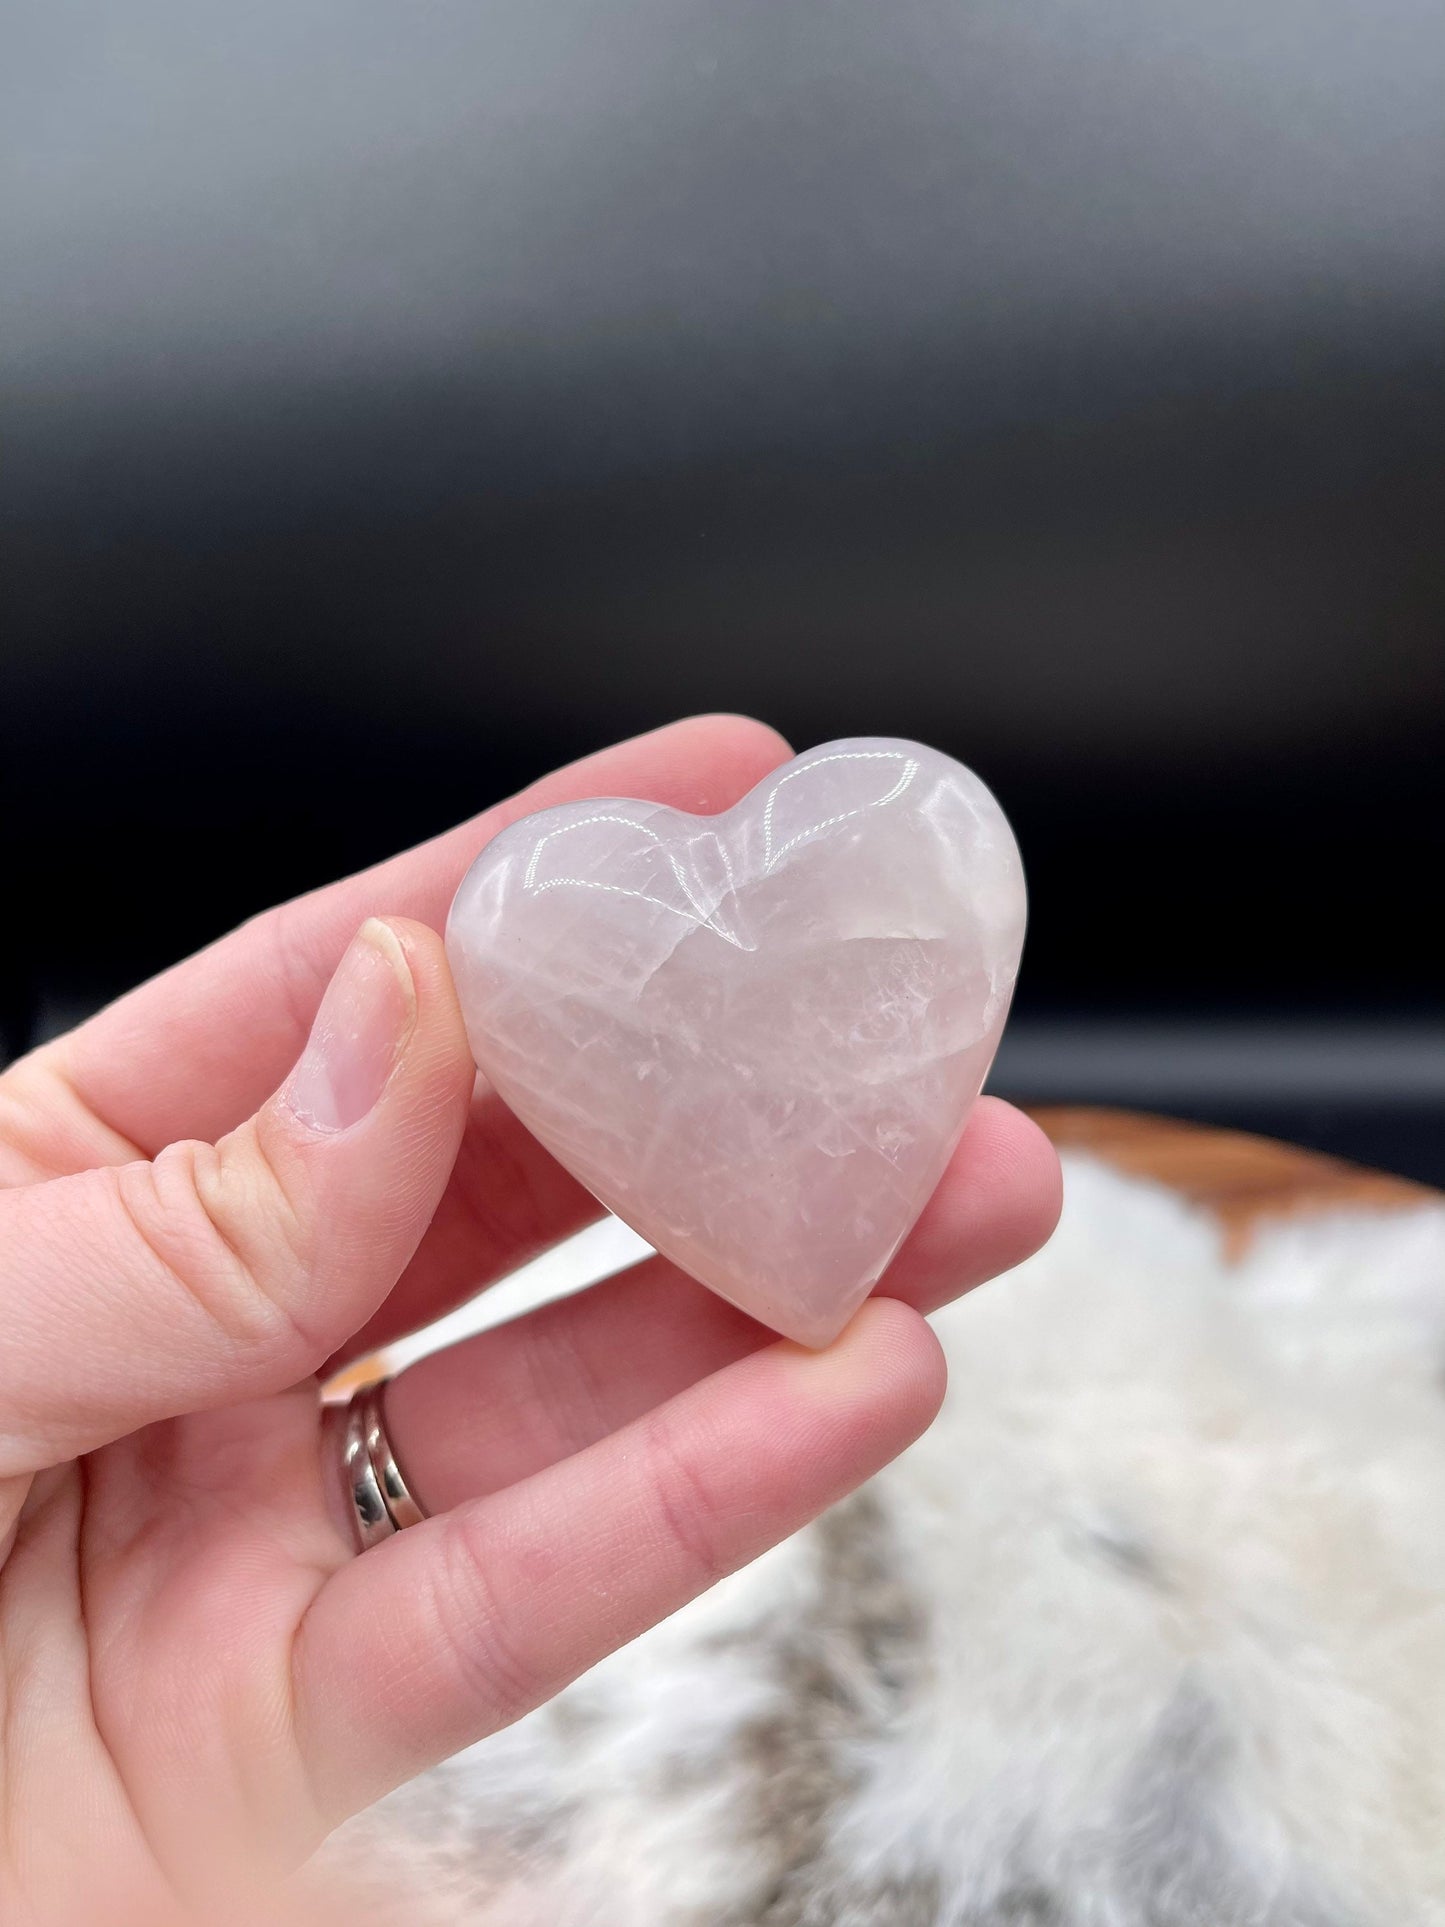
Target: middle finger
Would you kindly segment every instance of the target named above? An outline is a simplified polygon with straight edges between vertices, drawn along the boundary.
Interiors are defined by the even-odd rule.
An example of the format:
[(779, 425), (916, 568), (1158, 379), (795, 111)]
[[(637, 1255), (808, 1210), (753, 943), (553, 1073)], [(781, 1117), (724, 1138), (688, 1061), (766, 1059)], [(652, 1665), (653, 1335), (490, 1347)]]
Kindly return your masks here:
[[(601, 1215), (602, 1207), (524, 1128), (480, 1078), (456, 1171), (428, 1232), (396, 1287), (379, 1310), (331, 1361), (333, 1369), (373, 1352), (437, 1319)], [(1050, 1234), (1059, 1209), (1058, 1162), (1052, 1147), (1034, 1122), (1005, 1102), (985, 1095), (977, 1101), (948, 1168), (888, 1273), (884, 1289), (926, 1309), (1021, 1260)]]
[[(720, 1368), (774, 1340), (773, 1334), (660, 1257), (650, 1258), (605, 1282), (424, 1358), (398, 1375), (387, 1388), (387, 1424), (392, 1443), (418, 1498), (432, 1513), (508, 1486), (596, 1442)], [(997, 1099), (979, 1102), (950, 1169), (877, 1290), (925, 1313), (1028, 1256), (1048, 1235), (1057, 1212), (1057, 1162), (1048, 1141), (1032, 1122)]]

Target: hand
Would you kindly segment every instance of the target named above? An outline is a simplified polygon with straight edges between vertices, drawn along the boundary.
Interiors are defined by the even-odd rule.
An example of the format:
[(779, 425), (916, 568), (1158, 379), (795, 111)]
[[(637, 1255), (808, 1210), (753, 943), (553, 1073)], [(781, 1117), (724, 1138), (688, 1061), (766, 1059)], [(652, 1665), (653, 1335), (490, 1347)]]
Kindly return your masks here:
[(320, 1448), (318, 1376), (430, 1320), (596, 1215), (598, 1207), (476, 1080), (436, 931), (463, 870), (487, 838), (521, 813), (592, 793), (639, 795), (693, 810), (725, 808), (788, 753), (772, 733), (735, 718), (685, 722), (593, 757), (408, 855), (266, 914), (22, 1061), (0, 1078), (0, 1843), (0, 1915), (6, 1922), (215, 1920), (300, 1863), (338, 1822), (412, 1774), (526, 1712), (605, 1654), (798, 1527), (880, 1467), (927, 1426), (943, 1394), (941, 1355), (920, 1314), (1027, 1255), (1052, 1228), (1059, 1192), (1053, 1151), (1025, 1118), (992, 1099), (977, 1105), (957, 1157), (876, 1298), (827, 1352), (811, 1355), (770, 1335), (659, 1259), (411, 1367), (388, 1389), (387, 1429), (429, 1519), (356, 1556)]

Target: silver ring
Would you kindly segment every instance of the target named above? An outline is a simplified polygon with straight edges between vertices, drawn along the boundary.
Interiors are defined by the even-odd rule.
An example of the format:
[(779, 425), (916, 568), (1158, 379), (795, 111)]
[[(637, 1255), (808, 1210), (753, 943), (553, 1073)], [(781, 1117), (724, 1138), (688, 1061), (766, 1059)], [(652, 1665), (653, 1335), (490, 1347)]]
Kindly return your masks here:
[(346, 1507), (360, 1549), (365, 1550), (402, 1529), (422, 1521), (427, 1516), (409, 1490), (386, 1433), (384, 1415), (385, 1379), (361, 1388), (343, 1404), (328, 1407), (326, 1418), (330, 1435), (339, 1440), (339, 1467)]
[(399, 1468), (386, 1433), (384, 1421), (384, 1398), (388, 1380), (383, 1379), (363, 1389), (356, 1397), (368, 1459), (394, 1530), (398, 1530), (420, 1523), (426, 1515), (411, 1493)]

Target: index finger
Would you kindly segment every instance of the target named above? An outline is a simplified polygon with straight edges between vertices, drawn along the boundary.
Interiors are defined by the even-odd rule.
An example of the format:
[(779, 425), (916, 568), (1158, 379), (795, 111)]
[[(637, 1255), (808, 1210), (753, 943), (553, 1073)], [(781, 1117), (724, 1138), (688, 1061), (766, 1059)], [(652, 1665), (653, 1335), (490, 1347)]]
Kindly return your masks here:
[[(295, 1061), (331, 974), (356, 929), (371, 915), (399, 915), (441, 928), (459, 880), (480, 849), (506, 825), (534, 811), (595, 795), (636, 797), (703, 814), (727, 808), (791, 752), (782, 738), (762, 724), (739, 716), (713, 715), (683, 720), (581, 759), (446, 833), (367, 870), (261, 914), (199, 953), (123, 997), (43, 1052), (108, 1138), (101, 1162), (155, 1153), (177, 1138), (217, 1139), (256, 1109)], [(97, 1162), (93, 1144), (79, 1162)]]

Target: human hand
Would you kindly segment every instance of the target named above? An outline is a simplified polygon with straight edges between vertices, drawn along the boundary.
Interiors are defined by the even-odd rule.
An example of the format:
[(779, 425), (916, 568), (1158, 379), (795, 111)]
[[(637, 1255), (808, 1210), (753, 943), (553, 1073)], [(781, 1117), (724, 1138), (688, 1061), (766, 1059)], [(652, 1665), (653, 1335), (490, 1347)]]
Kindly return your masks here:
[(939, 1189), (874, 1298), (828, 1351), (812, 1355), (771, 1335), (659, 1258), (412, 1366), (387, 1389), (387, 1431), (429, 1519), (357, 1556), (323, 1448), (318, 1376), (427, 1322), (597, 1215), (598, 1206), (476, 1080), (437, 931), (462, 871), (490, 835), (525, 812), (596, 793), (646, 796), (694, 811), (726, 808), (788, 754), (772, 732), (736, 718), (700, 718), (602, 752), (415, 851), (260, 917), (0, 1075), (0, 1919), (9, 1923), (242, 1918), (343, 1819), (421, 1769), (511, 1720), (867, 1478), (927, 1426), (943, 1393), (942, 1358), (920, 1314), (1024, 1257), (1048, 1235), (1058, 1208), (1057, 1161), (1036, 1127), (997, 1100), (981, 1099)]

